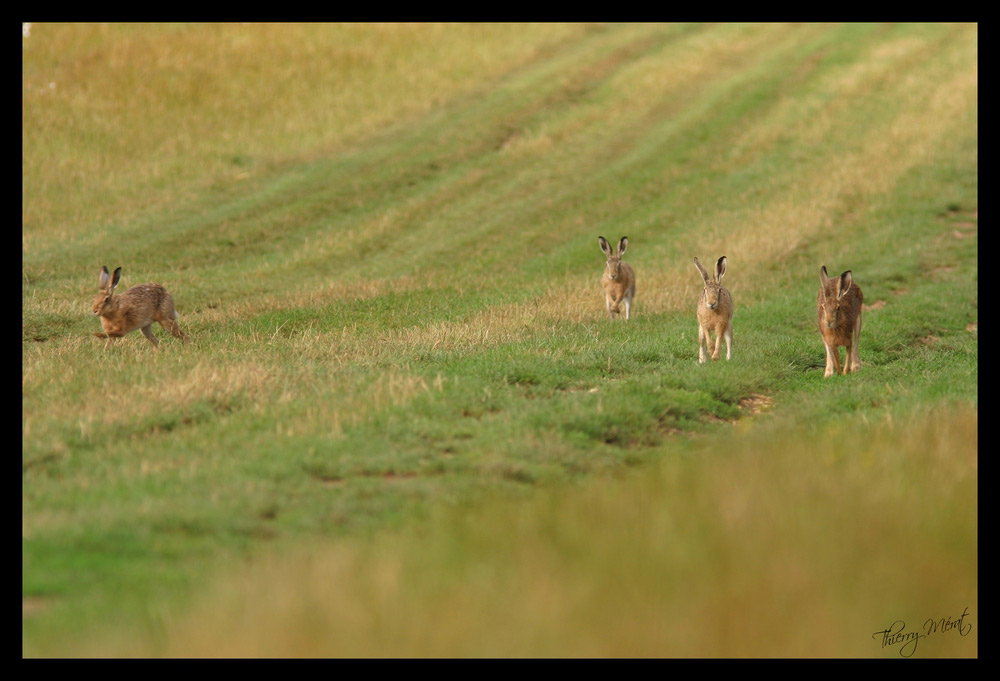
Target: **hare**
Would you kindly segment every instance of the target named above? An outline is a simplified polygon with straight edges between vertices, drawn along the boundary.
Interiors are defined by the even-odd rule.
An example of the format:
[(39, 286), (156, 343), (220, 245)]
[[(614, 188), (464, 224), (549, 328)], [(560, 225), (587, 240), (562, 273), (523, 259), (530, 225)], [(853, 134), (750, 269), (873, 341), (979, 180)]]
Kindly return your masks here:
[(122, 267), (118, 267), (111, 278), (106, 267), (103, 265), (99, 278), (99, 294), (95, 297), (92, 309), (94, 315), (99, 316), (104, 333), (94, 333), (97, 337), (106, 338), (105, 351), (114, 339), (124, 336), (138, 328), (149, 341), (158, 349), (158, 342), (150, 329), (154, 321), (187, 344), (187, 340), (176, 322), (177, 316), (171, 295), (160, 285), (153, 283), (146, 283), (137, 285), (116, 296), (112, 294), (120, 279)]
[(720, 353), (720, 343), (724, 337), (726, 344), (726, 359), (729, 360), (731, 356), (732, 331), (731, 320), (733, 312), (733, 305), (730, 293), (720, 283), (726, 271), (727, 258), (723, 256), (716, 261), (714, 281), (695, 256), (694, 262), (704, 281), (704, 286), (699, 298), (697, 306), (699, 363), (705, 363), (711, 331), (715, 332), (715, 345), (711, 355), (711, 360), (718, 360)]
[(609, 319), (614, 320), (614, 314), (620, 314), (620, 304), (624, 303), (626, 322), (630, 317), (630, 311), (635, 292), (635, 276), (632, 267), (621, 260), (626, 250), (628, 243), (627, 237), (623, 236), (618, 243), (617, 250), (613, 251), (610, 245), (603, 236), (599, 236), (600, 247), (606, 256), (606, 265), (602, 278), (602, 283), (606, 298), (606, 308), (609, 315)]
[[(856, 372), (859, 368), (858, 345), (862, 322), (862, 312), (863, 294), (859, 286), (853, 282), (851, 269), (844, 272), (838, 277), (829, 278), (825, 266), (820, 269), (821, 287), (817, 296), (817, 313), (819, 329), (827, 352), (824, 379), (836, 373)], [(845, 358), (842, 372), (839, 360), (839, 346), (845, 346)]]

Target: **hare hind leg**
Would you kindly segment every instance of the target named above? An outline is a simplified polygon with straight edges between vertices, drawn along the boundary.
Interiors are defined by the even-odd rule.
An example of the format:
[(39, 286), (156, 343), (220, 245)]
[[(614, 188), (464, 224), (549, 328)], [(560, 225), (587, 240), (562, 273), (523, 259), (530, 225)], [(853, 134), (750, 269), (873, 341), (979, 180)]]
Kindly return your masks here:
[(845, 365), (845, 373), (850, 372), (856, 372), (860, 367), (859, 355), (858, 351), (861, 326), (861, 314), (859, 313), (852, 332), (851, 338), (852, 344), (846, 348)]
[(178, 315), (173, 307), (172, 300), (160, 308), (157, 320), (163, 329), (167, 331), (175, 337), (187, 344), (187, 339), (181, 330), (176, 320)]
[(181, 339), (186, 344), (188, 340), (181, 330), (177, 322), (171, 319), (165, 319), (160, 321), (161, 326), (175, 337)]
[(858, 345), (856, 341), (850, 350), (850, 364), (848, 369), (851, 373), (859, 371), (860, 366), (860, 362), (858, 352)]
[(158, 349), (158, 341), (152, 332), (152, 324), (151, 322), (140, 329), (143, 335), (153, 344), (154, 348)]
[(842, 367), (842, 374), (846, 375), (856, 370), (853, 365), (853, 350), (854, 348), (853, 343), (845, 345), (844, 361)]

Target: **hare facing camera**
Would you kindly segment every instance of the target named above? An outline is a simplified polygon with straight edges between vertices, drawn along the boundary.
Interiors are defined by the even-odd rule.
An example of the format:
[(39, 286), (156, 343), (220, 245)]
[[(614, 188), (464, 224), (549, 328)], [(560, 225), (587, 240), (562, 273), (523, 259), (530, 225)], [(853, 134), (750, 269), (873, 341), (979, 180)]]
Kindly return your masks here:
[[(829, 278), (826, 269), (823, 265), (820, 270), (820, 278), (821, 286), (817, 296), (817, 314), (819, 328), (826, 352), (826, 360), (824, 378), (836, 374), (854, 372), (859, 368), (858, 346), (862, 322), (862, 312), (863, 294), (860, 288), (853, 280), (851, 269), (837, 277)], [(845, 355), (842, 371), (839, 359), (839, 346), (845, 346)]]
[(94, 300), (92, 311), (95, 316), (99, 316), (104, 333), (95, 333), (96, 337), (106, 338), (105, 351), (114, 339), (124, 336), (136, 329), (140, 329), (145, 337), (158, 349), (158, 342), (151, 330), (152, 323), (157, 322), (174, 336), (187, 343), (187, 339), (180, 329), (176, 321), (177, 315), (171, 295), (159, 284), (151, 283), (140, 284), (130, 288), (123, 293), (116, 295), (112, 292), (120, 280), (122, 268), (118, 266), (112, 277), (103, 265), (99, 278), (99, 292)]
[(720, 344), (724, 337), (726, 345), (726, 360), (730, 359), (731, 355), (733, 303), (729, 291), (720, 285), (726, 270), (727, 258), (723, 256), (716, 261), (714, 279), (708, 273), (695, 256), (694, 263), (703, 278), (704, 286), (699, 297), (697, 306), (699, 363), (705, 363), (710, 340), (710, 331), (715, 333), (714, 349), (711, 354), (711, 360), (717, 360), (720, 355)]
[(629, 320), (632, 301), (635, 294), (635, 275), (630, 265), (621, 260), (626, 250), (628, 243), (627, 237), (622, 236), (615, 250), (603, 236), (599, 236), (600, 246), (606, 257), (606, 265), (602, 278), (602, 285), (605, 291), (606, 307), (609, 315), (609, 319), (614, 320), (616, 314), (621, 314), (620, 305), (624, 305), (625, 320)]

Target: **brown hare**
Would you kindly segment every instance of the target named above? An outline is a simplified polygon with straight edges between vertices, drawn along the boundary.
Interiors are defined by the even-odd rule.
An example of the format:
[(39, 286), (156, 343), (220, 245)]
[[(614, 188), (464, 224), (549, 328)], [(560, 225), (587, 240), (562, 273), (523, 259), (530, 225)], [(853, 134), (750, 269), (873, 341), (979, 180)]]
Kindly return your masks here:
[[(817, 298), (817, 314), (819, 328), (826, 352), (825, 378), (837, 373), (855, 372), (859, 369), (858, 346), (862, 322), (862, 312), (863, 294), (859, 286), (853, 281), (851, 270), (847, 270), (837, 277), (829, 278), (825, 266), (820, 269), (821, 286)], [(839, 346), (845, 346), (845, 357), (842, 371), (839, 359)]]
[(720, 343), (724, 337), (726, 344), (726, 360), (730, 359), (731, 355), (733, 303), (729, 291), (720, 285), (726, 270), (727, 258), (723, 256), (716, 261), (714, 278), (713, 280), (695, 256), (694, 262), (704, 281), (704, 286), (699, 298), (697, 306), (699, 363), (705, 362), (711, 332), (715, 332), (715, 344), (711, 356), (712, 361), (720, 357)]
[(635, 293), (635, 276), (632, 267), (621, 260), (626, 250), (628, 243), (627, 237), (621, 237), (616, 250), (612, 250), (611, 246), (603, 236), (599, 236), (600, 247), (606, 256), (606, 265), (602, 278), (602, 283), (605, 293), (607, 310), (609, 315), (609, 319), (614, 320), (616, 314), (620, 314), (620, 304), (624, 304), (625, 321), (629, 319), (632, 301)]
[(158, 349), (158, 342), (151, 330), (152, 323), (156, 321), (171, 334), (187, 343), (187, 339), (181, 331), (176, 321), (177, 315), (171, 295), (160, 285), (153, 283), (139, 284), (118, 295), (112, 294), (120, 279), (122, 268), (118, 267), (111, 278), (105, 265), (103, 266), (99, 278), (99, 294), (95, 297), (92, 309), (94, 315), (99, 316), (104, 333), (95, 333), (96, 337), (106, 338), (105, 351), (115, 338), (124, 336), (138, 328), (149, 341)]

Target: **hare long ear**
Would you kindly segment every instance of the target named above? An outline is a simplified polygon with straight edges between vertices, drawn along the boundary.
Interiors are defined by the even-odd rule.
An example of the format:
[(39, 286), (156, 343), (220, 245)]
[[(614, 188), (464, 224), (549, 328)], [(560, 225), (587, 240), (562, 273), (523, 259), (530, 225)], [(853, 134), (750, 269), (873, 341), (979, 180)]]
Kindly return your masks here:
[(840, 277), (838, 283), (838, 293), (837, 295), (838, 299), (842, 298), (850, 289), (853, 282), (851, 270), (846, 270)]
[(628, 245), (628, 239), (626, 236), (622, 236), (618, 244), (618, 255), (620, 256), (624, 255), (625, 252)]
[(694, 263), (697, 268), (701, 274), (703, 279), (706, 284), (709, 283), (709, 276), (707, 272), (701, 264), (697, 257), (694, 257)]
[(611, 247), (607, 241), (603, 236), (599, 236), (599, 240), (600, 246), (603, 252), (609, 257), (612, 255)]
[(99, 286), (102, 291), (107, 288), (109, 277), (109, 273), (106, 266), (102, 266), (102, 270), (99, 276)]
[(825, 290), (826, 283), (828, 279), (827, 271), (825, 265), (820, 267), (820, 277), (821, 285)]
[(716, 283), (721, 283), (721, 281), (726, 272), (727, 259), (726, 256), (721, 256), (718, 260), (715, 267)]
[(122, 267), (118, 267), (114, 272), (110, 288), (113, 290), (118, 284), (121, 276)]

